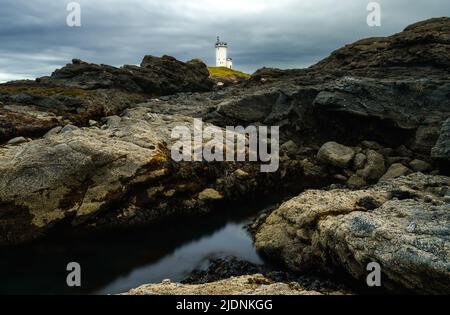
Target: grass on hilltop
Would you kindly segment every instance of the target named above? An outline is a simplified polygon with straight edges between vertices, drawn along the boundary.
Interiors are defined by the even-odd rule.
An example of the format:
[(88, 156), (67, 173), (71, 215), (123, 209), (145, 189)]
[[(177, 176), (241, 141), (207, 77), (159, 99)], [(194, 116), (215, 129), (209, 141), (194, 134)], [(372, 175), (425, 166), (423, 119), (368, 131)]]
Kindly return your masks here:
[(214, 78), (225, 79), (232, 79), (241, 78), (246, 79), (250, 78), (250, 75), (243, 72), (231, 69), (224, 67), (208, 67), (209, 73), (210, 73), (210, 77)]

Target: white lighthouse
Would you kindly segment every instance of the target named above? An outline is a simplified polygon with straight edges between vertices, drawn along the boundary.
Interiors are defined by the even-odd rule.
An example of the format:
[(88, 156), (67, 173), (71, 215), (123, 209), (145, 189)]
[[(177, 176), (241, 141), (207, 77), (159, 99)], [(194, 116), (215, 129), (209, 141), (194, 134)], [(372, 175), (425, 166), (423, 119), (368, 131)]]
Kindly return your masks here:
[(221, 42), (219, 37), (218, 35), (217, 40), (217, 41), (215, 45), (216, 51), (216, 67), (225, 67), (231, 69), (232, 67), (232, 59), (227, 57), (227, 49), (228, 47), (226, 42)]

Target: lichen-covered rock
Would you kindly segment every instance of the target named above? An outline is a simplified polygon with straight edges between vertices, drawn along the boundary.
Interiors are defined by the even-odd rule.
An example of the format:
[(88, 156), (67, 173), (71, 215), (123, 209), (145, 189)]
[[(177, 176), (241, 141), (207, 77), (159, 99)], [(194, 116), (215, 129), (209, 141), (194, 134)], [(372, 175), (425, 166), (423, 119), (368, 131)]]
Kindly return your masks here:
[(116, 128), (99, 129), (95, 128), (76, 128), (65, 132), (61, 131), (54, 135), (17, 146), (0, 148), (0, 211), (2, 218), (0, 225), (0, 244), (16, 243), (36, 237), (56, 223), (71, 217), (73, 224), (78, 224), (95, 215), (110, 204), (116, 202), (126, 194), (134, 182), (161, 177), (165, 157), (160, 147), (161, 142), (144, 121), (135, 121), (123, 118)]
[(144, 285), (138, 288), (130, 290), (126, 295), (322, 295), (316, 291), (309, 291), (303, 288), (297, 283), (278, 283), (260, 274), (254, 275), (249, 275), (241, 276), (204, 284), (197, 284), (193, 285), (187, 284), (183, 284), (166, 281), (160, 284), (152, 284)]
[[(153, 114), (149, 108), (139, 107), (126, 111), (120, 116), (107, 117), (104, 125), (80, 128), (70, 125), (50, 130), (43, 138), (15, 145), (0, 146), (0, 245), (16, 244), (40, 237), (60, 222), (70, 223), (76, 229), (94, 229), (139, 226), (181, 215), (206, 213), (221, 201), (236, 201), (247, 194), (282, 188), (285, 184), (303, 177), (311, 178), (313, 182), (327, 175), (307, 163), (292, 161), (281, 162), (277, 173), (261, 174), (259, 162), (193, 162), (187, 161), (175, 162), (171, 156), (171, 147), (178, 139), (170, 137), (173, 128), (183, 126), (193, 131), (193, 118), (179, 115), (169, 115)], [(209, 140), (205, 138), (201, 145), (203, 150)], [(206, 124), (204, 126), (224, 131), (218, 127)]]
[[(419, 293), (450, 293), (450, 219), (449, 204), (445, 197), (450, 188), (450, 178), (442, 176), (430, 176), (416, 173), (408, 176), (387, 180), (365, 190), (336, 190), (326, 191), (310, 190), (286, 202), (269, 216), (255, 235), (257, 248), (272, 258), (278, 258), (292, 270), (301, 271), (319, 268), (330, 271), (344, 269), (355, 278), (365, 281), (366, 265), (371, 262), (378, 262), (382, 268), (384, 287), (389, 289), (401, 287)], [(427, 201), (432, 195), (433, 203)]]

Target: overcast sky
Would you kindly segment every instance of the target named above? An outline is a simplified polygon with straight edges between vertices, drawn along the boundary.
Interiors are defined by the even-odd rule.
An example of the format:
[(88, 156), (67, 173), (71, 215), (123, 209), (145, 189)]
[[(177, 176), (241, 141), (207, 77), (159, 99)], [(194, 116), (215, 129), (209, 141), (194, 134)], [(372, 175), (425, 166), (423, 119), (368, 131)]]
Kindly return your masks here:
[(50, 74), (56, 68), (61, 67), (75, 57), (90, 62), (109, 64), (117, 66), (125, 64), (139, 64), (145, 53), (157, 56), (168, 54), (185, 61), (198, 57), (212, 66), (215, 56), (214, 45), (217, 34), (229, 44), (229, 56), (233, 58), (235, 68), (250, 73), (263, 66), (286, 68), (306, 67), (329, 55), (336, 48), (364, 37), (389, 35), (400, 31), (411, 23), (429, 18), (450, 15), (450, 0), (380, 0), (382, 17), (382, 27), (369, 27), (366, 22), (367, 13), (366, 6), (371, 0), (189, 0), (79, 0), (81, 7), (81, 27), (68, 27), (66, 23), (68, 0), (0, 0), (0, 81), (36, 77)]

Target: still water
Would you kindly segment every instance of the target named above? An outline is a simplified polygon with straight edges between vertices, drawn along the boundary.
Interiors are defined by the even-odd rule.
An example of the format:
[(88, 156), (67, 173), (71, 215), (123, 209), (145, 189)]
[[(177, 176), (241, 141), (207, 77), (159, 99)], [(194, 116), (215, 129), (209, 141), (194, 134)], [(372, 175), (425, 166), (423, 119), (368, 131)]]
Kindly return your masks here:
[[(232, 256), (258, 264), (264, 263), (253, 246), (251, 238), (245, 228), (257, 211), (242, 211), (222, 212), (200, 218), (162, 224), (135, 231), (96, 234), (96, 235), (73, 235), (58, 234), (33, 244), (19, 247), (0, 250), (0, 294), (112, 294), (125, 292), (142, 284), (159, 282), (168, 278), (174, 281), (182, 281), (193, 269), (203, 269), (207, 267), (209, 259)], [(69, 262), (78, 262), (81, 266), (82, 288), (69, 288), (66, 284), (66, 267)]]

